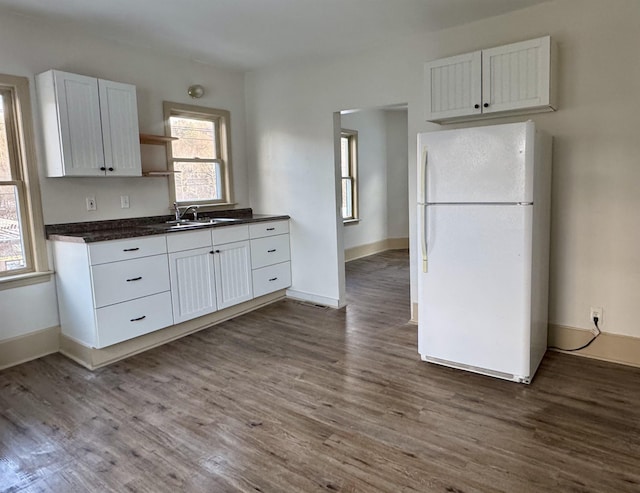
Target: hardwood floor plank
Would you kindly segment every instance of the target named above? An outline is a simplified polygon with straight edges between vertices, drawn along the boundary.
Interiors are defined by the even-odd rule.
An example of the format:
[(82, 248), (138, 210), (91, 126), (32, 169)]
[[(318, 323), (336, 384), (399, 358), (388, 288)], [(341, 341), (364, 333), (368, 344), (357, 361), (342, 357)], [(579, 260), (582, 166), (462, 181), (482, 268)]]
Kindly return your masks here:
[(526, 386), (422, 362), (417, 353), (416, 327), (407, 323), (410, 316), (407, 252), (391, 251), (347, 263), (347, 306), (339, 311), (287, 299), (91, 373), (58, 354), (0, 372), (0, 492), (71, 492), (76, 491), (189, 492), (440, 492), (444, 493), (501, 492), (639, 492), (640, 488), (640, 370), (556, 353), (547, 354), (532, 385)]

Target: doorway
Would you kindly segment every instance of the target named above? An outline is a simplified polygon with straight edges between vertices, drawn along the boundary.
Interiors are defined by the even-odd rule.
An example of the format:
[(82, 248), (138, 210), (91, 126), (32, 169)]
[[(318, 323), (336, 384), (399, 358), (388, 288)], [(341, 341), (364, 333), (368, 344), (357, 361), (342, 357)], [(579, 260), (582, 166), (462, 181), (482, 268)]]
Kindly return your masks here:
[(340, 164), (340, 213), (343, 224), (342, 234), (344, 254), (346, 262), (389, 250), (409, 248), (408, 174), (408, 133), (407, 104), (401, 104), (376, 108), (340, 111), (339, 123), (340, 144), (334, 147), (340, 154), (336, 159)]

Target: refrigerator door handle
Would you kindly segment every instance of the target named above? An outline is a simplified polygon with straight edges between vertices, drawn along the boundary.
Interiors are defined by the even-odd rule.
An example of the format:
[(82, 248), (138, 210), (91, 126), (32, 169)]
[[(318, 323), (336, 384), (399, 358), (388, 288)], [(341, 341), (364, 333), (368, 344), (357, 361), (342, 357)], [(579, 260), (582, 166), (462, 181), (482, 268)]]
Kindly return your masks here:
[(420, 166), (421, 167), (420, 172), (420, 197), (418, 197), (418, 203), (427, 203), (426, 190), (427, 165), (427, 148), (425, 145), (422, 150), (422, 154)]
[(421, 223), (423, 228), (420, 240), (421, 242), (422, 269), (424, 273), (428, 273), (428, 267), (427, 234), (427, 206), (422, 204), (419, 208), (419, 213), (423, 216), (417, 219), (421, 221)]

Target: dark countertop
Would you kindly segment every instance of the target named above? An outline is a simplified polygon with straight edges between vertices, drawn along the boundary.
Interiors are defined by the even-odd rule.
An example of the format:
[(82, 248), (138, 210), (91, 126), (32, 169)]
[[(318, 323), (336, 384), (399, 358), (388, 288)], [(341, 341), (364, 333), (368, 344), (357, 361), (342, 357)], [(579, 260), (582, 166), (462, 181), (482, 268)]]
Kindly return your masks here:
[(115, 220), (47, 225), (45, 227), (46, 236), (48, 240), (82, 243), (89, 243), (152, 235), (169, 234), (184, 231), (189, 231), (276, 220), (289, 220), (289, 215), (275, 215), (253, 214), (251, 209), (238, 209), (203, 213), (199, 214), (199, 218), (233, 218), (233, 221), (226, 221), (202, 225), (180, 225), (180, 227), (172, 227), (166, 222), (173, 220), (174, 216), (156, 216)]

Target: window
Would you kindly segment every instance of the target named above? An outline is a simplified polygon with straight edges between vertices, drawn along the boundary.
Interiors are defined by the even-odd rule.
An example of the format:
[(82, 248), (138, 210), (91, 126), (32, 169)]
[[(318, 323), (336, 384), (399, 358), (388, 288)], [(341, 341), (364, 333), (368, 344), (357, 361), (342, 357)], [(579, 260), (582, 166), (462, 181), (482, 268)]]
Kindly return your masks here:
[[(30, 107), (28, 82), (26, 78), (4, 75), (0, 75), (0, 280), (34, 272), (47, 270), (42, 221), (37, 178), (35, 171), (35, 164), (30, 119)], [(41, 233), (33, 236), (34, 230)]]
[(172, 200), (183, 205), (197, 204), (204, 205), (231, 204), (232, 200), (230, 145), (230, 113), (225, 110), (215, 109), (165, 102), (164, 110), (167, 135), (179, 138), (168, 145), (168, 169), (177, 172), (172, 175)]
[(357, 194), (357, 143), (358, 135), (357, 131), (341, 129), (341, 176), (342, 184), (341, 188), (342, 192), (342, 217), (344, 222), (354, 221), (358, 219)]

